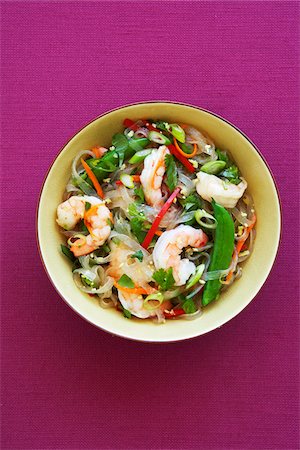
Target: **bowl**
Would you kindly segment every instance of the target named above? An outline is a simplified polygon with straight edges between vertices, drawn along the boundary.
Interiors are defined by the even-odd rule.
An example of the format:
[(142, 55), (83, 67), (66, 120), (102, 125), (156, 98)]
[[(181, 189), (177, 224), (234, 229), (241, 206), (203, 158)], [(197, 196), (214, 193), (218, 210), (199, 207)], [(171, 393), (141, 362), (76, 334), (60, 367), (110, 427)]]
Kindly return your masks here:
[[(147, 102), (124, 106), (101, 115), (76, 133), (61, 150), (51, 166), (42, 187), (37, 214), (37, 232), (40, 254), (46, 271), (53, 285), (59, 294), (74, 311), (93, 325), (112, 334), (138, 341), (151, 342), (169, 342), (178, 341), (202, 335), (223, 325), (243, 310), (255, 297), (266, 280), (273, 265), (279, 245), (281, 225), (280, 203), (277, 190), (271, 172), (258, 149), (239, 129), (218, 115), (203, 109), (190, 105), (168, 102)], [(112, 134), (122, 130), (122, 124), (125, 117), (135, 120), (142, 118), (164, 119), (169, 122), (184, 122), (207, 132), (219, 148), (229, 150), (247, 182), (249, 191), (253, 197), (257, 214), (256, 239), (252, 255), (244, 264), (242, 277), (220, 296), (219, 300), (211, 303), (199, 318), (192, 321), (182, 320), (168, 320), (165, 324), (157, 325), (151, 321), (135, 319), (131, 320), (125, 319), (122, 314), (112, 309), (102, 309), (96, 299), (80, 291), (74, 284), (69, 261), (60, 251), (60, 244), (64, 242), (64, 237), (60, 232), (55, 220), (57, 204), (61, 203), (64, 189), (70, 174), (72, 160), (79, 151), (97, 145), (110, 146)]]

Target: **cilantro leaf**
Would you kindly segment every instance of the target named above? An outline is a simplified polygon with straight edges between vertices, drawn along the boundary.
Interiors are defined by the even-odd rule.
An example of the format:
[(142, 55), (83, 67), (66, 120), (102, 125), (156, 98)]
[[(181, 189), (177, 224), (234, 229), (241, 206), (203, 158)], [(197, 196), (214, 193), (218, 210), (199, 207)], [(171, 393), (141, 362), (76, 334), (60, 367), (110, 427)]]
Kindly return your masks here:
[(202, 202), (200, 198), (197, 194), (193, 193), (195, 194), (191, 194), (184, 199), (181, 199), (180, 202), (182, 206), (183, 206), (185, 211), (201, 209), (202, 207)]
[(63, 254), (67, 257), (68, 257), (73, 263), (76, 259), (74, 255), (71, 251), (67, 246), (61, 244), (61, 250)]
[(169, 124), (167, 122), (161, 121), (157, 121), (155, 122), (156, 128), (157, 128), (164, 131), (168, 131), (167, 128)]
[(128, 210), (130, 217), (130, 226), (133, 233), (136, 237), (140, 243), (142, 243), (147, 233), (145, 230), (145, 224), (146, 218), (143, 212), (139, 211), (137, 205), (139, 204), (135, 203), (131, 203), (129, 206)]
[(171, 192), (173, 192), (177, 184), (177, 178), (178, 180), (177, 174), (177, 170), (175, 162), (173, 157), (170, 153), (165, 156), (166, 174), (166, 183)]
[(170, 289), (174, 286), (175, 282), (173, 275), (173, 270), (171, 267), (165, 271), (164, 269), (160, 269), (155, 272), (154, 271), (153, 278), (157, 283), (162, 291), (166, 291)]
[(141, 187), (136, 187), (134, 190), (134, 194), (137, 198), (137, 200), (136, 201), (140, 203), (144, 203), (145, 201), (144, 192), (142, 187), (140, 186)]
[(229, 163), (230, 162), (226, 152), (222, 152), (220, 149), (216, 149), (216, 152), (218, 156), (218, 160), (226, 162), (227, 167)]
[(89, 210), (91, 207), (91, 203), (87, 202), (85, 204), (85, 211)]
[(196, 312), (197, 310), (193, 300), (190, 298), (191, 299), (186, 299), (182, 305), (182, 307), (184, 310), (186, 314), (191, 314)]
[(219, 175), (224, 177), (228, 179), (231, 183), (235, 184), (239, 184), (241, 181), (239, 177), (239, 171), (237, 167), (238, 166), (232, 165), (231, 166), (223, 170)]
[(121, 166), (123, 164), (125, 156), (125, 153), (128, 147), (128, 141), (125, 135), (121, 133), (116, 133), (112, 138), (112, 144), (115, 148), (116, 153), (117, 152), (119, 160), (119, 166)]
[(133, 260), (134, 258), (138, 259), (141, 263), (143, 260), (143, 256), (144, 258), (143, 252), (140, 250), (139, 250), (130, 256)]
[(135, 287), (135, 285), (131, 278), (125, 274), (123, 274), (118, 281), (118, 284), (122, 287), (130, 288), (131, 289)]
[(129, 311), (123, 307), (123, 313), (125, 318), (130, 319), (131, 319), (132, 315), (130, 311)]

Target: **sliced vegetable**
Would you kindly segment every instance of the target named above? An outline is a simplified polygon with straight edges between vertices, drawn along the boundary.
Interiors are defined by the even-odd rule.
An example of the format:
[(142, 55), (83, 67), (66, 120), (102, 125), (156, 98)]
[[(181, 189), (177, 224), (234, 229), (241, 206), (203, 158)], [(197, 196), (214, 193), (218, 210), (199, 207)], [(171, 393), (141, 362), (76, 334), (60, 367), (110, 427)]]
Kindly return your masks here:
[(135, 285), (131, 278), (129, 277), (125, 274), (124, 273), (118, 281), (118, 285), (122, 287), (129, 288), (131, 289), (135, 287)]
[(189, 172), (194, 173), (196, 169), (195, 168), (188, 159), (179, 152), (174, 145), (169, 145), (168, 147), (170, 151), (185, 167)]
[(123, 121), (123, 125), (127, 128), (129, 128), (133, 130), (134, 131), (136, 131), (139, 127), (139, 125), (135, 122), (130, 119), (129, 120), (128, 118)]
[(130, 311), (123, 307), (123, 314), (125, 318), (130, 319), (131, 319), (132, 315)]
[(173, 275), (173, 269), (170, 267), (169, 269), (165, 270), (161, 268), (155, 272), (154, 273), (152, 277), (157, 283), (162, 291), (166, 291), (173, 288), (175, 281)]
[(138, 259), (141, 263), (143, 260), (143, 256), (144, 258), (143, 252), (140, 250), (138, 250), (138, 251), (134, 253), (130, 256), (133, 260), (134, 258)]
[(195, 274), (191, 276), (186, 285), (186, 289), (189, 289), (195, 285), (200, 279), (203, 273), (205, 268), (205, 264), (200, 264), (197, 268)]
[(197, 310), (197, 309), (193, 300), (190, 298), (191, 299), (186, 299), (182, 305), (182, 308), (186, 314), (192, 314), (196, 312)]
[(238, 166), (232, 165), (231, 166), (222, 171), (219, 175), (224, 177), (228, 179), (232, 184), (238, 184), (242, 181), (241, 180), (239, 177), (239, 171), (237, 167)]
[[(215, 232), (215, 240), (210, 264), (208, 270), (208, 272), (219, 270), (225, 270), (229, 267), (231, 260), (234, 247), (234, 223), (231, 216), (227, 210), (213, 200), (212, 204), (214, 212), (214, 216), (217, 221), (217, 226)], [(205, 306), (218, 297), (221, 286), (221, 283), (218, 278), (217, 280), (210, 280), (206, 282), (203, 293), (202, 304)]]
[(184, 310), (185, 309), (179, 308), (177, 309), (173, 309), (169, 311), (164, 311), (164, 315), (166, 319), (171, 319), (179, 316), (182, 315), (186, 314)]
[(217, 149), (215, 150), (219, 160), (222, 161), (224, 161), (226, 164), (227, 167), (229, 163), (229, 159), (226, 152), (223, 152), (219, 149)]
[(208, 174), (215, 174), (215, 175), (221, 172), (226, 166), (226, 162), (224, 161), (216, 160), (218, 161), (211, 161), (206, 163), (201, 167), (200, 171), (204, 172)]
[(143, 162), (146, 157), (152, 152), (152, 149), (146, 149), (138, 151), (130, 158), (129, 163), (132, 164), (137, 164)]
[[(179, 145), (176, 139), (174, 137), (174, 143), (175, 147), (181, 155), (185, 157), (186, 158), (191, 158), (195, 156), (197, 152), (197, 144), (193, 144), (193, 147), (191, 147), (191, 152), (189, 153), (185, 152)], [(187, 145), (183, 144), (181, 145), (185, 147), (184, 148), (185, 150), (189, 148)]]
[(70, 249), (66, 246), (61, 244), (61, 250), (63, 254), (67, 257), (73, 262), (76, 260), (75, 256), (73, 254)]
[(170, 153), (165, 156), (166, 176), (166, 184), (171, 192), (173, 192), (177, 184), (178, 178), (176, 165), (173, 157)]
[[(256, 216), (254, 216), (253, 221), (253, 223), (248, 227), (246, 227), (245, 237), (244, 235), (243, 239), (239, 240), (235, 248), (236, 254), (239, 255), (242, 249), (244, 244), (247, 240), (249, 236), (250, 232), (254, 226), (256, 222)], [(231, 280), (233, 273), (232, 269), (228, 274), (226, 278), (226, 282), (228, 282)]]
[[(205, 228), (210, 229), (215, 229), (217, 226), (217, 222), (215, 217), (207, 212), (203, 209), (200, 209), (195, 212), (195, 218), (199, 225), (200, 225)], [(203, 219), (207, 219), (205, 221), (201, 220)]]
[(174, 137), (176, 139), (180, 142), (183, 143), (185, 142), (185, 132), (182, 127), (177, 124), (169, 124), (166, 128)]
[(114, 286), (118, 289), (125, 292), (130, 293), (128, 294), (144, 295), (148, 294), (146, 290), (144, 288), (136, 286), (132, 288), (130, 288), (123, 286), (119, 285), (119, 283), (118, 282), (114, 282)]
[(142, 187), (141, 186), (134, 188), (134, 194), (137, 198), (136, 201), (140, 203), (144, 203), (145, 201), (144, 192)]
[(164, 299), (162, 293), (158, 292), (157, 293), (151, 294), (147, 296), (144, 300), (143, 305), (145, 309), (150, 310), (154, 310), (160, 307)]
[(153, 238), (157, 230), (162, 219), (169, 208), (172, 204), (174, 200), (180, 192), (180, 188), (178, 186), (173, 192), (160, 211), (157, 215), (155, 219), (143, 242), (142, 241), (142, 246), (146, 249), (147, 249)]
[(99, 197), (104, 198), (104, 194), (99, 182), (98, 181), (95, 175), (91, 169), (85, 161), (81, 158), (81, 162), (88, 176), (92, 182)]
[(129, 147), (133, 150), (137, 152), (143, 150), (149, 142), (149, 139), (145, 138), (133, 138), (128, 141), (128, 143)]
[(148, 136), (150, 141), (157, 143), (161, 145), (170, 145), (171, 143), (170, 139), (166, 136), (160, 132), (154, 131), (150, 131)]
[(125, 173), (122, 173), (120, 176), (120, 180), (123, 185), (128, 188), (133, 189), (134, 187), (134, 183), (133, 176)]

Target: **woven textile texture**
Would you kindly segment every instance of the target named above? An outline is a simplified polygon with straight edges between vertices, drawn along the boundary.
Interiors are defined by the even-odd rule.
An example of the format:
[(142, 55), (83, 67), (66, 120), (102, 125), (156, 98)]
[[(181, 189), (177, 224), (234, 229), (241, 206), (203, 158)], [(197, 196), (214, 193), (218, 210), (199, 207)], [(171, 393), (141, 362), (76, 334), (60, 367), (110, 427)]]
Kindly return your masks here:
[[(299, 74), (298, 55), (299, 33), (299, 2), (273, 1), (208, 1), (54, 2), (1, 1), (2, 107), (1, 137), (2, 159), (1, 247), (2, 315), (2, 449), (298, 449), (299, 384), (299, 288), (298, 232)], [(47, 169), (63, 144), (86, 123), (103, 112), (121, 105), (144, 100), (174, 100), (201, 106), (225, 117), (245, 132), (259, 147), (276, 177), (283, 207), (283, 235), (278, 258), (269, 278), (257, 297), (239, 316), (218, 330), (190, 341), (166, 345), (147, 345), (112, 337), (88, 324), (68, 308), (52, 287), (39, 260), (35, 235), (35, 213), (40, 189)]]

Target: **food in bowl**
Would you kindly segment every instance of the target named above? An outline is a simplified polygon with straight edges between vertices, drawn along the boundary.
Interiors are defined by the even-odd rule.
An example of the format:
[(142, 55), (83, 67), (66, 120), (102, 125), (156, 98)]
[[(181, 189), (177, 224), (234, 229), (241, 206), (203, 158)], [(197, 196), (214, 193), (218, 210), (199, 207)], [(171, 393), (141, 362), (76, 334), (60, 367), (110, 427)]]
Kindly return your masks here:
[(254, 244), (256, 218), (253, 200), (247, 190), (247, 183), (227, 150), (216, 148), (213, 141), (204, 131), (187, 124), (148, 120), (133, 121), (127, 118), (124, 122), (124, 132), (113, 135), (111, 148), (97, 147), (80, 151), (73, 160), (71, 176), (66, 186), (63, 201), (57, 208), (57, 222), (66, 238), (66, 244), (61, 247), (64, 254), (72, 260), (74, 281), (80, 290), (94, 296), (98, 296), (100, 305), (105, 308), (113, 307), (122, 312), (126, 318), (152, 319), (163, 323), (166, 319), (183, 318), (191, 319), (200, 316), (203, 307), (219, 298), (220, 294), (242, 275), (241, 263), (250, 256)]

